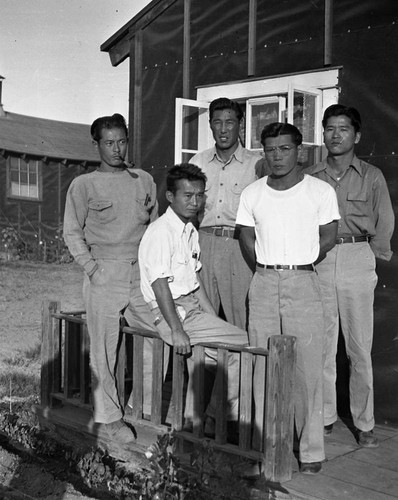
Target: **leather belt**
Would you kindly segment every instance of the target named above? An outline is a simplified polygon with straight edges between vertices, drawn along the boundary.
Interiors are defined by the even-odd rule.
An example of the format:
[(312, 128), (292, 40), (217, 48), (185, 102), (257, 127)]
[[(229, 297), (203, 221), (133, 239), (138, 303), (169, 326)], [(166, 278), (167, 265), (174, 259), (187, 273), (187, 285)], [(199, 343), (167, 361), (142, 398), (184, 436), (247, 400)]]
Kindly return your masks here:
[(235, 237), (235, 228), (233, 227), (221, 226), (209, 226), (207, 227), (200, 227), (199, 230), (208, 233), (212, 234), (215, 236), (220, 236), (224, 237), (233, 238)]
[(257, 262), (256, 266), (260, 268), (271, 269), (280, 271), (287, 270), (297, 270), (314, 271), (314, 268), (313, 264), (303, 265), (277, 265), (279, 264), (273, 265), (266, 265), (258, 263)]
[(352, 236), (340, 237), (336, 239), (336, 244), (352, 243), (361, 242), (369, 242), (371, 238), (370, 236), (366, 235), (362, 235), (360, 236)]

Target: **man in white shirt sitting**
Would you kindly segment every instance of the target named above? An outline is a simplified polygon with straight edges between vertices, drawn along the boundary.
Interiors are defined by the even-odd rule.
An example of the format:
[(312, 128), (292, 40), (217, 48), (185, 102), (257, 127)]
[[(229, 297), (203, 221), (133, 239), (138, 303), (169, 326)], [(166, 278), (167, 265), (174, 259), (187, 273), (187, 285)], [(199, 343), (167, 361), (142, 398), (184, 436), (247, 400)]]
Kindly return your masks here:
[[(141, 277), (141, 289), (145, 300), (152, 310), (155, 325), (164, 341), (173, 346), (177, 353), (186, 356), (189, 378), (185, 415), (186, 419), (192, 418), (192, 383), (193, 361), (191, 357), (191, 347), (200, 342), (218, 342), (247, 346), (248, 340), (246, 332), (220, 319), (211, 304), (201, 282), (200, 273), (201, 265), (198, 233), (191, 221), (203, 206), (205, 195), (206, 176), (197, 166), (190, 164), (181, 164), (174, 167), (168, 172), (166, 197), (170, 204), (166, 212), (149, 227), (141, 241), (139, 251), (139, 261)], [(238, 418), (239, 370), (239, 355), (230, 353), (228, 367), (228, 420), (235, 422)], [(214, 424), (216, 402), (213, 394), (206, 412), (210, 420)], [(215, 363), (215, 350), (206, 349), (206, 360)]]

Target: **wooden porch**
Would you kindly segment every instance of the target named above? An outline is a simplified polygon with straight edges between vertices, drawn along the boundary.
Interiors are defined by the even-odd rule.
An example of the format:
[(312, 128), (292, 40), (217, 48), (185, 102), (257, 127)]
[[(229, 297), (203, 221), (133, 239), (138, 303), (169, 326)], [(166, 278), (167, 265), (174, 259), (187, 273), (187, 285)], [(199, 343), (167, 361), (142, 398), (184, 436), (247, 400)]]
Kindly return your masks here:
[[(276, 336), (268, 350), (239, 349), (241, 360), (241, 379), (239, 440), (230, 443), (225, 418), (227, 376), (219, 397), (220, 405), (217, 411), (217, 425), (215, 439), (210, 440), (215, 448), (227, 454), (236, 465), (254, 463), (253, 471), (262, 474), (250, 481), (251, 493), (250, 498), (325, 500), (386, 500), (398, 497), (398, 428), (377, 426), (375, 432), (380, 441), (380, 447), (376, 449), (361, 449), (357, 444), (349, 422), (337, 421), (331, 436), (325, 438), (327, 460), (317, 476), (302, 475), (298, 471), (298, 463), (294, 452), (291, 395), (293, 387), (292, 368), (294, 364), (294, 339), (287, 338), (281, 345)], [(135, 405), (135, 414), (127, 408), (125, 419), (136, 430), (137, 440), (133, 447), (117, 447), (107, 439), (100, 425), (93, 423), (90, 390), (91, 380), (88, 362), (88, 341), (85, 320), (81, 313), (60, 313), (60, 304), (50, 303), (43, 306), (42, 405), (37, 410), (43, 425), (53, 428), (62, 437), (79, 445), (104, 446), (112, 454), (134, 467), (148, 466), (144, 452), (156, 439), (157, 435), (175, 429), (181, 438), (179, 450), (182, 459), (190, 444), (203, 439), (204, 387), (205, 383), (204, 362), (204, 346), (195, 347), (195, 394), (201, 395), (194, 400), (195, 418), (192, 432), (183, 432), (183, 372), (182, 357), (174, 355), (172, 375), (163, 384), (162, 365), (163, 353), (161, 340), (154, 338), (154, 352), (151, 415), (143, 415), (141, 404)], [(142, 346), (145, 333), (124, 328), (121, 349), (122, 357), (125, 361), (125, 341), (128, 336), (133, 339), (132, 366), (130, 371), (123, 362), (119, 364), (118, 377), (120, 392), (133, 390), (134, 401), (142, 401)], [(253, 421), (251, 394), (252, 366), (255, 355), (267, 365), (267, 378), (264, 382), (265, 404), (260, 449), (251, 439), (253, 426), (259, 424)], [(229, 350), (237, 346), (213, 345), (218, 351), (218, 369), (223, 370)], [(165, 412), (165, 401), (172, 403)]]

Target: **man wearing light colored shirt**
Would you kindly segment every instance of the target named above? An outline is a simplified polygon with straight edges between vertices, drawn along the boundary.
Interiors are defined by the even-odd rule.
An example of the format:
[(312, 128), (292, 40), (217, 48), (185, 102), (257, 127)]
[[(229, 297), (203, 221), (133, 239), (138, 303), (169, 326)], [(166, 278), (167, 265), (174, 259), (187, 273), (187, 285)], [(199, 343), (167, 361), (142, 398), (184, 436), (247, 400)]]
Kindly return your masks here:
[(256, 180), (255, 165), (262, 156), (243, 147), (240, 142), (239, 135), (243, 114), (239, 104), (226, 98), (219, 98), (210, 103), (210, 125), (215, 142), (214, 147), (197, 154), (189, 161), (200, 167), (207, 177), (206, 201), (199, 228), (203, 267), (202, 276), (204, 285), (210, 300), (218, 314), (221, 306), (227, 320), (242, 329), (247, 329), (247, 294), (252, 276), (252, 271), (243, 257), (239, 246), (238, 235), (235, 229), (235, 221), (241, 193), (245, 187)]
[[(192, 223), (204, 203), (206, 175), (196, 166), (191, 164), (181, 164), (172, 168), (168, 174), (166, 197), (170, 204), (166, 212), (149, 227), (141, 242), (139, 250), (139, 261), (141, 276), (141, 289), (145, 300), (152, 310), (154, 324), (163, 340), (174, 347), (178, 354), (186, 355), (189, 377), (185, 415), (188, 420), (192, 418), (192, 396), (193, 362), (191, 356), (191, 347), (200, 342), (220, 342), (247, 346), (248, 341), (246, 332), (220, 319), (216, 314), (202, 285), (200, 275), (201, 269), (199, 239), (197, 231)], [(235, 354), (230, 354), (228, 366), (228, 420), (235, 422), (238, 418), (239, 370), (239, 357)], [(207, 410), (207, 416), (214, 420), (216, 402), (213, 395)], [(214, 349), (205, 349), (208, 362), (216, 363)]]
[(64, 236), (66, 244), (76, 261), (84, 270), (83, 294), (86, 306), (88, 331), (90, 338), (90, 364), (93, 376), (94, 421), (103, 424), (110, 439), (121, 445), (135, 440), (135, 436), (123, 420), (124, 404), (119, 399), (115, 378), (120, 326), (120, 316), (124, 313), (129, 324), (132, 311), (144, 323), (151, 320), (149, 309), (140, 292), (140, 281), (137, 260), (139, 243), (149, 223), (157, 217), (156, 186), (150, 174), (140, 169), (128, 169), (124, 161), (127, 151), (127, 128), (124, 118), (118, 114), (97, 118), (90, 127), (94, 146), (98, 150), (101, 161), (100, 167), (96, 171), (76, 177), (71, 184), (67, 194), (64, 218)]
[(394, 229), (394, 214), (385, 178), (379, 169), (357, 158), (353, 150), (361, 137), (361, 116), (355, 108), (337, 104), (326, 109), (323, 117), (324, 141), (329, 154), (326, 159), (309, 169), (308, 173), (327, 182), (334, 188), (337, 195), (341, 217), (338, 227), (337, 244), (317, 266), (325, 309), (326, 331), (324, 378), (324, 401), (325, 435), (329, 435), (337, 418), (336, 391), (336, 357), (340, 325), (344, 337), (346, 350), (351, 365), (349, 382), (350, 406), (353, 422), (357, 430), (358, 443), (363, 447), (372, 448), (379, 446), (377, 437), (373, 435), (374, 420), (373, 393), (373, 376), (371, 354), (373, 335), (373, 314), (374, 290), (377, 282), (376, 259), (391, 260), (390, 240)]
[[(307, 474), (317, 474), (322, 468), (321, 462), (325, 459), (323, 429), (322, 371), (324, 330), (323, 311), (317, 275), (314, 271), (314, 263), (322, 259), (329, 250), (334, 247), (339, 216), (336, 195), (328, 184), (303, 174), (296, 161), (302, 141), (302, 135), (296, 127), (290, 124), (277, 122), (266, 126), (262, 132), (261, 139), (271, 174), (256, 181), (243, 191), (236, 221), (241, 228), (240, 236), (242, 245), (256, 269), (249, 291), (249, 337), (250, 345), (267, 348), (269, 336), (278, 334), (289, 335), (297, 337), (297, 362), (294, 395), (295, 426), (299, 442), (300, 472)], [(256, 380), (264, 378), (264, 367), (256, 364), (253, 384), (256, 413), (261, 415), (265, 395), (258, 392)]]

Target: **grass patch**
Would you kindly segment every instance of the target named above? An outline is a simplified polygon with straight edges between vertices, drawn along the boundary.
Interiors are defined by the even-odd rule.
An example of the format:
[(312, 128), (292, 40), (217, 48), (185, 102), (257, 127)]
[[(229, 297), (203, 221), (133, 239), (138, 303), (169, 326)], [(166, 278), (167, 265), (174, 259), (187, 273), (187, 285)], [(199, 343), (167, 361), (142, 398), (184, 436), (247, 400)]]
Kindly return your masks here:
[(0, 372), (0, 400), (5, 397), (16, 398), (29, 398), (40, 395), (40, 377), (17, 368), (12, 368), (6, 372)]
[(10, 366), (15, 367), (28, 367), (32, 364), (37, 363), (41, 358), (41, 343), (37, 342), (34, 346), (26, 350), (25, 350), (23, 354), (17, 354), (11, 357), (4, 358), (4, 363)]

